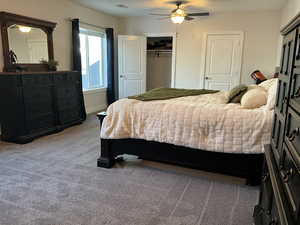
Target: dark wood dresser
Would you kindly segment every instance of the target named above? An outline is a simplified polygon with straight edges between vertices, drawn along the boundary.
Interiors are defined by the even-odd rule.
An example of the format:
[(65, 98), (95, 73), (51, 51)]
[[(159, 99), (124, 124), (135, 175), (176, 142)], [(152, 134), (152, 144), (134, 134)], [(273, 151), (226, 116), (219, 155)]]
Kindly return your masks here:
[(60, 131), (67, 127), (80, 123), (85, 120), (86, 116), (83, 97), (81, 76), (81, 72), (64, 71), (59, 72), (35, 72), (13, 73), (0, 73), (0, 111), (1, 139), (4, 141), (19, 143), (27, 143), (40, 136)]
[(300, 13), (281, 31), (284, 38), (282, 52), (280, 73), (279, 78), (279, 83), (277, 91), (277, 97), (271, 143), (272, 144), (265, 147), (265, 159), (259, 204), (255, 207), (254, 214), (255, 225), (300, 225)]

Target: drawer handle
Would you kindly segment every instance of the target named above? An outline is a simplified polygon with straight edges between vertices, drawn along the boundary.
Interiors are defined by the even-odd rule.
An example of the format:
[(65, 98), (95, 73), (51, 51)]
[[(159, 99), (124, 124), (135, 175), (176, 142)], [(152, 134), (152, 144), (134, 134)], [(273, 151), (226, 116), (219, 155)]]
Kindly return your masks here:
[(269, 174), (267, 174), (262, 177), (262, 181), (265, 182), (268, 180), (269, 176)]
[(295, 138), (300, 135), (300, 128), (297, 128), (293, 130), (288, 137), (289, 141), (292, 141), (290, 142), (294, 141)]
[(300, 86), (296, 92), (295, 91), (294, 98), (299, 98), (300, 96)]
[(286, 174), (283, 170), (281, 175), (284, 182), (287, 183), (289, 179), (289, 176), (287, 174), (287, 172)]
[(288, 100), (288, 98), (286, 97), (284, 97), (282, 104), (286, 104)]
[(294, 170), (295, 169), (291, 168), (287, 171), (281, 173), (283, 173), (282, 178), (285, 183), (287, 183), (294, 174)]

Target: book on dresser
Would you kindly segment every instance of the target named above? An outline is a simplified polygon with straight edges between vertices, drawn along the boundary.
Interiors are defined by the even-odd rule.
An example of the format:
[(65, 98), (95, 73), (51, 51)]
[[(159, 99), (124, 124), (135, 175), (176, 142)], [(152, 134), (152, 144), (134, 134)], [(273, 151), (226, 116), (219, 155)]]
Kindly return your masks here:
[(254, 219), (256, 225), (300, 225), (300, 12), (287, 26), (282, 29), (283, 41), (281, 63), (277, 96), (273, 127), (272, 133), (271, 144), (265, 147), (265, 160), (259, 202), (254, 211)]
[(0, 73), (0, 111), (1, 139), (4, 141), (19, 143), (27, 143), (38, 137), (60, 131), (67, 127), (74, 125), (79, 124), (85, 120), (86, 116), (83, 97), (81, 77), (81, 73), (74, 71), (55, 71), (53, 72), (21, 72), (23, 73), (6, 72)]

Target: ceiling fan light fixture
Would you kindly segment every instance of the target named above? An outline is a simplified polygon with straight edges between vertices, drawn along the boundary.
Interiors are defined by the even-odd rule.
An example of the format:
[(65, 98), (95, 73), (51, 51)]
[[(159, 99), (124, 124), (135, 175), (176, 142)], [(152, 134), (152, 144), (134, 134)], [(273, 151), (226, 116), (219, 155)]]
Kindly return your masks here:
[(157, 14), (151, 13), (150, 15), (162, 16), (164, 17), (160, 19), (171, 19), (172, 22), (176, 24), (180, 24), (184, 22), (186, 19), (186, 21), (190, 21), (195, 19), (195, 17), (199, 17), (208, 16), (211, 14), (209, 12), (205, 12), (189, 13), (186, 12), (185, 8), (182, 7), (182, 4), (183, 5), (189, 2), (190, 1), (184, 0), (180, 0), (182, 1), (176, 0), (168, 3), (175, 4), (176, 6), (177, 7), (173, 10), (172, 10), (170, 14)]
[(180, 24), (183, 23), (183, 22), (185, 18), (185, 17), (181, 15), (182, 16), (177, 15), (173, 16), (172, 14), (171, 18), (172, 22), (176, 24)]
[(31, 31), (31, 27), (23, 26), (19, 26), (19, 30), (24, 33), (29, 33)]
[(183, 22), (184, 20), (186, 15), (184, 11), (185, 10), (180, 9), (179, 7), (175, 12), (171, 14), (171, 19), (173, 23), (178, 24), (184, 23)]

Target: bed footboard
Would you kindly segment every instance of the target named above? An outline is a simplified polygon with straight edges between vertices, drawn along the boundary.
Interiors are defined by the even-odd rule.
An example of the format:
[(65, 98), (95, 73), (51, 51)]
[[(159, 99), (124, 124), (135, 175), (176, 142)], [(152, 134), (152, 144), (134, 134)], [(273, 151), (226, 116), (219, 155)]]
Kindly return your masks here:
[(227, 153), (213, 152), (169, 144), (143, 140), (139, 139), (101, 139), (101, 155), (98, 161), (98, 167), (110, 168), (114, 165), (117, 157), (124, 154), (135, 155), (142, 159), (167, 163), (178, 165), (201, 170), (245, 178), (248, 185), (256, 185), (260, 184), (261, 179), (264, 154), (239, 154)]
[[(116, 159), (124, 154), (135, 155), (142, 159), (167, 163), (203, 170), (205, 171), (218, 173), (245, 178), (246, 178), (246, 185), (259, 185), (261, 181), (262, 171), (263, 166), (264, 154), (239, 154), (227, 153), (213, 152), (185, 147), (171, 144), (148, 141), (140, 139), (101, 139), (101, 155), (97, 162), (98, 167), (109, 168), (113, 167), (117, 160)], [(106, 115), (106, 112), (102, 112), (97, 115), (101, 124)]]

